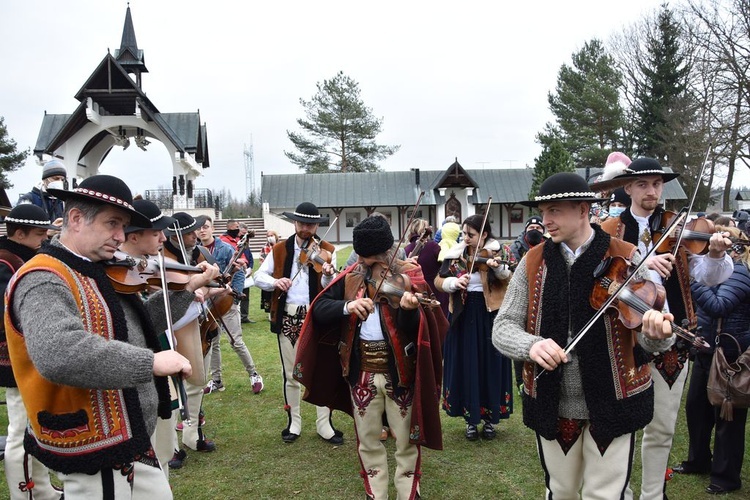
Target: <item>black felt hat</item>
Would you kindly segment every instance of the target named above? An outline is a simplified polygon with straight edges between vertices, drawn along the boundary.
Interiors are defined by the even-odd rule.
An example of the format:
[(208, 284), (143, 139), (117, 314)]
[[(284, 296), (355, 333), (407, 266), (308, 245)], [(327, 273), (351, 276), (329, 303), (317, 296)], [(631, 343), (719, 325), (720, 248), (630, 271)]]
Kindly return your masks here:
[(8, 215), (4, 218), (3, 222), (24, 226), (44, 229), (59, 230), (60, 227), (52, 225), (48, 215), (44, 209), (33, 204), (25, 203), (19, 205), (12, 209)]
[(544, 180), (539, 189), (538, 195), (532, 200), (519, 202), (520, 204), (531, 207), (536, 207), (541, 203), (557, 201), (576, 201), (599, 202), (605, 201), (605, 199), (597, 197), (596, 193), (592, 191), (584, 178), (577, 174), (572, 172), (559, 172), (551, 176)]
[(196, 221), (192, 216), (185, 212), (177, 212), (172, 215), (174, 222), (164, 230), (169, 236), (174, 235), (178, 232), (183, 235), (196, 231), (198, 228)]
[(366, 257), (382, 254), (391, 248), (394, 242), (394, 238), (387, 220), (381, 216), (369, 216), (360, 222), (353, 230), (353, 246), (354, 250), (359, 256)]
[[(163, 230), (174, 224), (175, 219), (169, 216), (163, 214), (156, 204), (148, 200), (142, 199), (134, 200), (133, 205), (138, 212), (149, 218), (152, 225), (149, 229)], [(131, 225), (125, 228), (125, 233), (129, 233), (147, 229), (131, 223)]]
[(661, 176), (664, 182), (667, 182), (672, 180), (680, 175), (677, 173), (666, 172), (656, 159), (643, 157), (633, 160), (624, 173), (614, 178), (617, 180), (631, 180), (639, 177), (654, 176)]
[(86, 178), (77, 187), (70, 191), (61, 189), (48, 188), (47, 192), (51, 195), (64, 201), (77, 200), (111, 205), (121, 209), (129, 214), (131, 218), (130, 223), (143, 228), (152, 228), (149, 218), (140, 213), (134, 208), (132, 194), (125, 182), (118, 178), (113, 176), (101, 174)]
[(285, 212), (281, 213), (287, 218), (299, 222), (313, 224), (317, 224), (328, 221), (329, 217), (321, 215), (317, 207), (313, 204), (309, 202), (303, 202), (297, 206), (294, 212)]

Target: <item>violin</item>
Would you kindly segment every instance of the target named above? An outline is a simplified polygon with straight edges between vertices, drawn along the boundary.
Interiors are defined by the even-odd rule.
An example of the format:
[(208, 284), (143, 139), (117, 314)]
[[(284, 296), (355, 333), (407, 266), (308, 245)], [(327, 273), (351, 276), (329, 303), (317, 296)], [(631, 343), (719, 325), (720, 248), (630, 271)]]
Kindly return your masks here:
[[(141, 258), (137, 259), (118, 250), (111, 261), (105, 262), (105, 271), (117, 293), (131, 294), (144, 292), (151, 288), (158, 288), (162, 286), (159, 263), (154, 259)], [(184, 290), (190, 279), (190, 274), (204, 272), (200, 267), (188, 266), (172, 260), (165, 260), (165, 268), (168, 290), (177, 291)]]
[[(674, 248), (681, 232), (682, 236), (681, 246), (690, 253), (699, 255), (707, 253), (709, 248), (709, 240), (716, 231), (713, 221), (705, 218), (697, 218), (692, 220), (680, 227), (657, 248), (657, 253), (673, 252)], [(660, 218), (654, 220), (651, 227), (652, 238), (654, 241), (658, 240), (677, 214), (671, 211), (665, 211)], [(750, 245), (750, 240), (742, 238), (728, 237), (733, 244), (746, 245)]]
[(422, 230), (419, 237), (416, 241), (414, 247), (407, 257), (410, 258), (415, 258), (419, 256), (426, 243), (432, 236), (432, 227), (428, 226)]
[[(617, 310), (619, 319), (626, 328), (633, 329), (641, 325), (643, 316), (649, 309), (663, 310), (667, 293), (663, 286), (648, 280), (633, 280), (620, 293), (611, 306)], [(589, 303), (595, 309), (600, 309), (611, 295), (618, 290), (628, 277), (631, 263), (621, 256), (605, 258), (595, 271), (596, 284), (593, 288)], [(699, 336), (671, 322), (672, 330), (680, 337), (696, 348), (702, 350), (710, 350), (709, 344)]]
[[(412, 287), (411, 282), (408, 276), (404, 274), (388, 272), (385, 268), (377, 264), (363, 271), (354, 271), (363, 273), (368, 296), (375, 302), (385, 303), (395, 309), (399, 308), (401, 299), (406, 291), (411, 291)], [(440, 307), (440, 302), (431, 297), (425, 292), (412, 292), (417, 299), (420, 305), (427, 307)], [(379, 275), (379, 280), (372, 277), (375, 272)]]
[(314, 238), (310, 238), (301, 249), (299, 260), (301, 264), (311, 266), (320, 275), (323, 271), (323, 264), (331, 264), (332, 260), (332, 253), (320, 247), (322, 241), (318, 243)]
[[(496, 262), (501, 265), (506, 264), (507, 265), (511, 263), (498, 257), (492, 256), (492, 252), (488, 249), (483, 248), (478, 251), (475, 251), (473, 255), (469, 256), (468, 261), (468, 267), (483, 272), (488, 272), (491, 268), (488, 263), (491, 261)], [(467, 253), (469, 249), (467, 246)]]

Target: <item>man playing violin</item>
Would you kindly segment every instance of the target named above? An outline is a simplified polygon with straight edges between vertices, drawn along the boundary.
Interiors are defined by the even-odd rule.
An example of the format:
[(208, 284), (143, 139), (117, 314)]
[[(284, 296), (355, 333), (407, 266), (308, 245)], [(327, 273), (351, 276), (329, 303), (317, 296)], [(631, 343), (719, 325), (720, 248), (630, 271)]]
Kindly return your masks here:
[(213, 233), (213, 220), (207, 216), (199, 216), (197, 220), (197, 233), (202, 245), (210, 251), (223, 273), (231, 275), (231, 287), (235, 296), (229, 309), (219, 318), (220, 324), (219, 333), (211, 339), (210, 356), (210, 362), (211, 380), (204, 391), (207, 394), (216, 391), (224, 390), (222, 378), (220, 340), (222, 331), (226, 328), (226, 332), (229, 337), (231, 347), (238, 356), (249, 376), (253, 393), (258, 394), (263, 388), (263, 378), (258, 374), (253, 358), (242, 337), (242, 330), (239, 306), (240, 298), (243, 294), (245, 270), (247, 263), (241, 255), (230, 268), (230, 263), (236, 248), (222, 238), (214, 238)]
[[(166, 237), (163, 231), (175, 224), (176, 219), (162, 214), (160, 209), (153, 202), (137, 198), (133, 203), (134, 208), (148, 218), (152, 224), (152, 228), (144, 228), (134, 223), (125, 228), (125, 240), (120, 247), (120, 251), (136, 259), (154, 259), (163, 248)], [(170, 300), (174, 324), (197, 320), (200, 304), (206, 295), (203, 287), (215, 279), (219, 273), (218, 267), (202, 262), (196, 266), (204, 272), (191, 275), (185, 286), (184, 292), (170, 292)], [(155, 453), (167, 477), (169, 469), (167, 465), (177, 447), (177, 437), (175, 427), (177, 423), (176, 412), (173, 411), (170, 419), (159, 419), (152, 440)], [(203, 363), (202, 357), (191, 357), (182, 351), (191, 362), (192, 367), (196, 368), (196, 363)], [(165, 332), (159, 335), (162, 346), (169, 345)], [(187, 340), (179, 343), (188, 344)]]
[(191, 375), (191, 365), (187, 359), (175, 351), (161, 349), (156, 333), (166, 328), (166, 321), (151, 322), (165, 317), (163, 300), (158, 296), (144, 303), (136, 296), (119, 294), (115, 291), (101, 263), (112, 258), (118, 246), (125, 241), (124, 230), (131, 223), (151, 228), (151, 221), (133, 208), (131, 192), (122, 180), (108, 175), (96, 175), (86, 179), (72, 191), (50, 190), (53, 195), (66, 202), (61, 234), (19, 270), (8, 286), (5, 322), (10, 356), (29, 420), (25, 441), (26, 450), (51, 469), (59, 473), (66, 495), (72, 498), (124, 498), (172, 499), (172, 493), (149, 441), (159, 417), (170, 418), (171, 408), (166, 375)]
[[(441, 339), (448, 327), (442, 312), (422, 306), (416, 294), (430, 291), (418, 264), (393, 258), (393, 235), (385, 218), (370, 215), (353, 229), (353, 246), (358, 255), (358, 265), (346, 269), (312, 304), (300, 337), (295, 375), (306, 387), (305, 399), (316, 404), (326, 404), (353, 415), (358, 439), (358, 451), (367, 498), (383, 499), (388, 497), (388, 473), (387, 452), (380, 438), (384, 413), (396, 440), (396, 468), (394, 481), (399, 499), (418, 499), (421, 474), (421, 445), (442, 450), (439, 412)], [(409, 277), (410, 286), (388, 287), (397, 280), (378, 287), (382, 278)]]
[[(283, 442), (290, 443), (295, 442), (301, 432), (301, 416), (300, 412), (301, 386), (292, 376), (296, 353), (297, 339), (310, 302), (331, 281), (335, 271), (332, 263), (336, 262), (335, 247), (326, 241), (318, 241), (315, 235), (320, 223), (329, 219), (321, 215), (313, 203), (305, 202), (298, 205), (294, 212), (286, 212), (282, 214), (294, 223), (295, 234), (284, 241), (275, 244), (255, 275), (255, 285), (266, 291), (273, 292), (270, 313), (271, 331), (277, 334), (282, 363), (283, 391), (288, 419), (287, 427), (281, 433)], [(336, 446), (343, 443), (343, 434), (333, 427), (329, 408), (319, 406), (317, 410), (316, 428), (320, 438)], [(331, 256), (331, 261), (323, 264), (320, 272), (302, 262), (303, 255), (313, 251), (311, 245), (327, 251)], [(311, 265), (313, 259), (306, 259)]]
[[(641, 498), (646, 499), (662, 498), (666, 486), (665, 476), (683, 390), (687, 375), (686, 364), (690, 347), (679, 340), (671, 349), (655, 354), (650, 364), (653, 374), (656, 405), (653, 420), (645, 427), (642, 442), (642, 475)], [(708, 255), (692, 255), (683, 247), (678, 248), (675, 254), (668, 252), (654, 255), (646, 261), (651, 280), (664, 285), (667, 295), (666, 309), (674, 315), (677, 325), (687, 321), (688, 328), (694, 328), (697, 324), (690, 288), (691, 279), (712, 287), (726, 280), (733, 272), (733, 262), (726, 252), (732, 243), (721, 234), (717, 233), (710, 237)], [(652, 237), (653, 228), (664, 227), (664, 210), (660, 204), (664, 184), (676, 178), (679, 174), (665, 172), (659, 162), (650, 158), (638, 158), (631, 163), (626, 171), (612, 180), (623, 182), (625, 191), (632, 199), (631, 206), (622, 213), (619, 218), (612, 218), (602, 223), (602, 229), (613, 237), (635, 244), (643, 256), (651, 248), (656, 238)], [(675, 472), (682, 472), (681, 467), (676, 467)]]
[(587, 335), (567, 355), (563, 347), (597, 312), (589, 302), (596, 284), (594, 272), (606, 257), (621, 257), (628, 260), (637, 259), (636, 248), (631, 244), (612, 238), (589, 220), (590, 204), (601, 201), (578, 174), (565, 172), (552, 175), (543, 182), (535, 199), (522, 204), (538, 208), (550, 239), (530, 250), (516, 268), (495, 321), (492, 334), (494, 346), (506, 356), (524, 361), (523, 416), (525, 424), (536, 432), (540, 461), (544, 470), (548, 498), (623, 498), (629, 482), (636, 431), (651, 421), (654, 405), (652, 383), (645, 352), (658, 352), (669, 348), (674, 340), (668, 315), (652, 309), (644, 314), (641, 332), (625, 328), (615, 311), (606, 313), (594, 323)]
[[(49, 469), (32, 456), (25, 454), (23, 442), (27, 421), (26, 410), (14, 376), (10, 360), (4, 327), (0, 327), (0, 386), (5, 387), (5, 396), (8, 412), (7, 438), (4, 451), (4, 469), (11, 500), (27, 500), (32, 493), (34, 498), (42, 500), (55, 500), (60, 498), (62, 492), (51, 485), (49, 474)], [(24, 263), (32, 258), (47, 239), (47, 231), (58, 228), (52, 224), (45, 210), (35, 205), (26, 203), (17, 205), (4, 219), (7, 230), (7, 236), (0, 237), (0, 292), (4, 293), (12, 276)], [(0, 311), (4, 311), (4, 306), (0, 305)]]

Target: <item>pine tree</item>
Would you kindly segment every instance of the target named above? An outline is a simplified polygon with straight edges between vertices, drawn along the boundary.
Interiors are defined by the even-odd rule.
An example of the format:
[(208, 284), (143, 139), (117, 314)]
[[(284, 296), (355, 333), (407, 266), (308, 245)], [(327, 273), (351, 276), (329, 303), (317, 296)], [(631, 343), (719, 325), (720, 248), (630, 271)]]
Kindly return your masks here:
[(4, 122), (4, 117), (0, 117), (0, 188), (6, 189), (12, 186), (7, 177), (7, 173), (14, 171), (21, 167), (28, 155), (28, 150), (19, 152), (16, 143), (12, 138), (8, 137), (7, 128)]
[(654, 157), (663, 161), (667, 161), (667, 151), (670, 140), (670, 131), (680, 127), (676, 127), (672, 120), (678, 117), (685, 119), (687, 114), (677, 109), (680, 104), (689, 104), (686, 94), (690, 70), (680, 46), (681, 29), (669, 7), (663, 3), (652, 30), (647, 34), (646, 45), (647, 58), (641, 65), (643, 80), (636, 90), (636, 124), (634, 132), (638, 155)]
[(343, 172), (367, 172), (380, 170), (377, 161), (382, 160), (396, 152), (400, 146), (386, 146), (377, 144), (374, 139), (381, 131), (383, 120), (374, 117), (370, 108), (366, 107), (360, 97), (359, 83), (340, 72), (335, 77), (317, 84), (317, 92), (310, 101), (299, 100), (305, 110), (306, 119), (298, 119), (297, 123), (303, 129), (302, 133), (287, 131), (287, 135), (299, 152), (285, 152), (286, 157), (308, 173)]
[(565, 64), (559, 70), (555, 93), (548, 93), (549, 106), (556, 119), (556, 125), (548, 124), (545, 132), (537, 137), (542, 144), (548, 143), (555, 138), (559, 138), (571, 156), (576, 166), (599, 166), (604, 164), (607, 156), (611, 151), (618, 148), (621, 142), (621, 131), (623, 123), (623, 111), (619, 103), (620, 76), (615, 67), (614, 60), (607, 53), (599, 40), (594, 39), (584, 44), (580, 51), (572, 55), (572, 67)]
[(561, 141), (557, 139), (553, 139), (548, 143), (543, 145), (542, 153), (535, 160), (535, 164), (531, 189), (529, 197), (532, 201), (537, 194), (540, 186), (545, 179), (554, 174), (560, 172), (571, 172), (575, 171), (571, 156), (563, 145)]

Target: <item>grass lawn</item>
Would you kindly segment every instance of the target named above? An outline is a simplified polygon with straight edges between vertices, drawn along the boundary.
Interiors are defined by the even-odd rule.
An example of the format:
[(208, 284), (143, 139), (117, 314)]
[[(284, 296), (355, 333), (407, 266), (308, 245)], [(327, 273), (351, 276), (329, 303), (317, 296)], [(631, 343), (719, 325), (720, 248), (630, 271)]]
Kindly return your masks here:
[[(276, 336), (270, 333), (265, 314), (258, 308), (260, 291), (254, 287), (251, 291), (251, 317), (257, 323), (244, 325), (244, 338), (265, 381), (265, 388), (258, 396), (252, 393), (248, 377), (224, 336), (222, 343), (225, 391), (206, 396), (204, 402), (207, 424), (204, 431), (217, 443), (217, 451), (209, 454), (190, 452), (184, 468), (170, 474), (176, 499), (341, 499), (364, 498), (355, 446), (352, 418), (338, 412), (334, 414), (334, 424), (345, 433), (345, 444), (337, 448), (321, 440), (315, 431), (313, 406), (303, 403), (303, 429), (301, 437), (294, 444), (283, 444), (280, 434), (287, 421), (282, 394), (279, 357)], [(516, 401), (515, 414), (498, 426), (498, 437), (493, 441), (466, 442), (462, 419), (442, 417), (445, 450), (441, 451), (423, 449), (423, 475), (421, 491), (424, 498), (447, 499), (484, 499), (543, 498), (544, 480), (536, 452), (534, 434), (522, 424), (520, 403)], [(707, 476), (676, 476), (669, 484), (668, 492), (671, 499), (712, 498), (703, 492), (708, 483)], [(681, 411), (670, 464), (675, 464), (686, 457), (687, 440), (684, 411)], [(633, 489), (639, 491), (641, 464), (637, 452), (634, 466)], [(0, 498), (8, 498), (3, 474), (0, 478)], [(729, 498), (747, 498), (747, 486)], [(750, 471), (745, 467), (742, 480), (750, 486)], [(386, 444), (391, 459), (395, 444), (390, 439)], [(0, 425), (7, 425), (6, 412), (0, 411)], [(343, 263), (349, 252), (339, 251), (339, 261)]]

